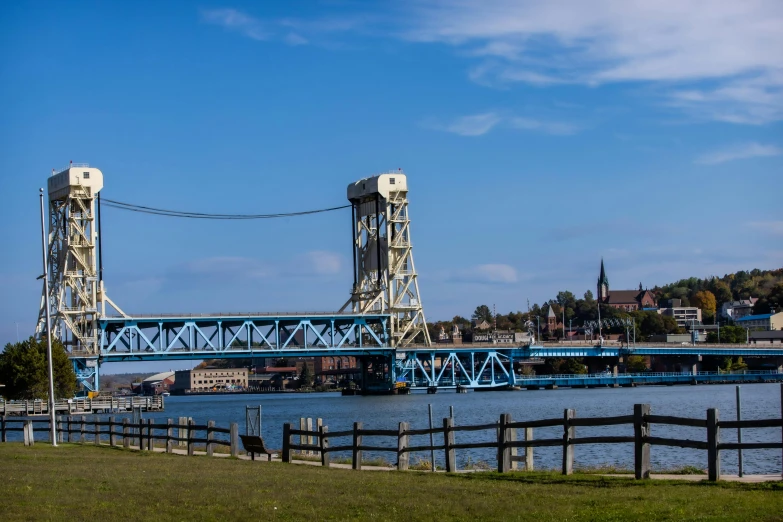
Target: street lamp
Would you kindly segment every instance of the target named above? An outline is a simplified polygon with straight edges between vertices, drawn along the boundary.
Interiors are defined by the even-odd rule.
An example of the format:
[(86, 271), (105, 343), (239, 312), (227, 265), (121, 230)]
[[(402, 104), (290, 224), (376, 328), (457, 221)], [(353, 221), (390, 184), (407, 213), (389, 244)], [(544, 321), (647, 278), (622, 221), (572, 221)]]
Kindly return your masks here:
[(572, 337), (572, 324), (573, 318), (570, 318), (569, 321), (569, 341)]
[(49, 402), (48, 406), (50, 417), (50, 432), (52, 445), (57, 447), (56, 418), (54, 393), (53, 370), (53, 362), (51, 338), (51, 323), (50, 310), (49, 287), (47, 255), (47, 244), (45, 220), (44, 207), (44, 190), (42, 187), (39, 192), (41, 215), (42, 258), (44, 273), (43, 272), (44, 286), (46, 325), (45, 333), (47, 344), (48, 376), (49, 380)]
[(540, 325), (540, 316), (537, 315), (536, 317), (537, 329), (537, 337), (539, 341), (540, 342), (541, 342)]

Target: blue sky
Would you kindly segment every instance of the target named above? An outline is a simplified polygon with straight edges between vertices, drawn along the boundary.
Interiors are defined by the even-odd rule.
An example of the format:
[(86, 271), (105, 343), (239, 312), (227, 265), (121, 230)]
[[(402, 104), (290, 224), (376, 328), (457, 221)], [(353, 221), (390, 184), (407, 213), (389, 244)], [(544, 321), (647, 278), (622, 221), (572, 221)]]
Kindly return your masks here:
[[(783, 4), (777, 1), (717, 2), (619, 2), (607, 0), (590, 2), (200, 2), (19, 2), (3, 5), (0, 20), (0, 145), (1, 231), (5, 246), (0, 262), (0, 344), (32, 332), (39, 304), (40, 248), (37, 193), (51, 171), (73, 160), (101, 168), (105, 177), (104, 197), (143, 205), (204, 212), (253, 213), (294, 211), (343, 205), (348, 182), (402, 167), (409, 178), (414, 253), (426, 316), (432, 320), (470, 314), (477, 304), (496, 304), (498, 311), (520, 310), (568, 288), (579, 295), (594, 285), (602, 255), (613, 288), (652, 286), (685, 277), (719, 275), (741, 269), (783, 267), (783, 211), (780, 203), (783, 151)], [(171, 312), (333, 310), (345, 303), (350, 287), (349, 210), (301, 218), (248, 222), (207, 222), (156, 217), (104, 209), (105, 282), (110, 296), (129, 313)]]

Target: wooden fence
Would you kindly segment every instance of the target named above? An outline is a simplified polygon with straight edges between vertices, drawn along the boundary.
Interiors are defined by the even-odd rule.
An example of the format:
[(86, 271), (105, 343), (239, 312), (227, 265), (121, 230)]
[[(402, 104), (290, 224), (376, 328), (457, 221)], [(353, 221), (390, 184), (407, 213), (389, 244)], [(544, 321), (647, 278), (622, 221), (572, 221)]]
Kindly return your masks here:
[[(213, 420), (204, 425), (195, 424), (192, 419), (180, 418), (176, 425), (171, 418), (165, 423), (156, 423), (154, 419), (144, 419), (134, 422), (127, 418), (119, 420), (112, 416), (106, 420), (94, 419), (89, 420), (84, 416), (65, 416), (57, 418), (57, 426), (58, 442), (103, 444), (105, 442), (114, 447), (132, 448), (152, 451), (155, 447), (155, 442), (162, 442), (167, 453), (174, 453), (175, 445), (186, 449), (187, 455), (194, 455), (197, 444), (205, 448), (207, 456), (212, 456), (217, 446), (228, 447), (231, 456), (236, 457), (239, 453), (238, 423), (231, 423), (229, 429), (216, 426)], [(25, 445), (34, 444), (34, 432), (50, 433), (49, 419), (24, 419), (0, 417), (0, 439), (6, 443), (8, 432), (22, 432)], [(215, 435), (228, 435), (228, 439)], [(44, 440), (51, 440), (48, 435)]]
[[(131, 411), (138, 409), (145, 411), (164, 411), (164, 399), (162, 395), (150, 396), (105, 397), (87, 398), (62, 399), (55, 401), (55, 413), (60, 414), (73, 414), (98, 412)], [(0, 401), (0, 415), (44, 415), (49, 413), (48, 401), (37, 400), (26, 400), (22, 401)]]
[[(337, 452), (351, 452), (353, 469), (361, 469), (363, 452), (387, 452), (397, 455), (397, 470), (409, 470), (409, 457), (412, 452), (444, 451), (446, 472), (456, 472), (456, 451), (470, 449), (495, 449), (498, 473), (518, 469), (518, 463), (523, 462), (525, 470), (532, 471), (534, 466), (533, 447), (562, 447), (562, 474), (573, 474), (574, 446), (589, 444), (615, 444), (632, 443), (634, 448), (634, 474), (636, 479), (650, 478), (650, 446), (666, 446), (707, 450), (708, 479), (714, 481), (720, 478), (720, 452), (729, 450), (783, 449), (783, 429), (780, 442), (721, 443), (721, 429), (783, 428), (783, 417), (757, 420), (719, 421), (718, 409), (709, 409), (705, 419), (700, 419), (650, 414), (650, 404), (636, 404), (632, 415), (590, 418), (577, 418), (574, 409), (566, 409), (562, 418), (514, 422), (509, 414), (501, 414), (497, 422), (479, 425), (455, 426), (452, 418), (444, 418), (442, 427), (430, 429), (410, 429), (408, 422), (400, 422), (397, 430), (364, 429), (361, 422), (355, 422), (351, 430), (329, 432), (328, 426), (321, 426), (317, 432), (293, 428), (289, 422), (283, 425), (282, 462), (292, 462), (293, 451), (311, 451), (320, 452), (322, 466), (330, 466), (330, 454)], [(706, 441), (657, 437), (649, 435), (652, 424), (692, 427), (706, 429)], [(633, 425), (633, 436), (604, 436), (576, 437), (577, 427), (617, 426), (615, 425)], [(455, 443), (455, 434), (468, 431), (482, 431), (491, 433), (484, 442)], [(534, 428), (563, 427), (563, 436), (555, 438), (533, 439)], [(442, 442), (429, 445), (411, 446), (411, 436), (436, 434)], [(396, 445), (385, 446), (365, 443), (364, 437), (384, 437), (396, 439)], [(524, 438), (517, 440), (517, 430), (523, 430)], [(336, 445), (335, 439), (350, 439)], [(525, 449), (522, 455), (516, 454), (519, 448)], [(315, 440), (310, 444), (302, 443), (303, 440)], [(298, 435), (300, 444), (294, 443)]]

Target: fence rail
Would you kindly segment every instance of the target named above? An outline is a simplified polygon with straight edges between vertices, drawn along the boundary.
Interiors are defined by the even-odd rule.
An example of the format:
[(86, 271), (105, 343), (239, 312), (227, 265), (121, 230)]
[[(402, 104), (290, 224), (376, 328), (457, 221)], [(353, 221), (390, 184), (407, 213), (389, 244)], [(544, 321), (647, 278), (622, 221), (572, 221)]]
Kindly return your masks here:
[[(162, 395), (152, 396), (108, 397), (65, 399), (55, 401), (55, 412), (59, 414), (74, 414), (85, 413), (131, 411), (138, 409), (145, 411), (164, 411), (164, 399)], [(0, 401), (0, 415), (45, 415), (49, 413), (48, 402), (39, 400), (26, 400), (24, 401)]]
[[(510, 414), (501, 414), (498, 422), (475, 425), (455, 426), (452, 418), (444, 418), (442, 426), (429, 429), (410, 429), (408, 422), (400, 422), (397, 430), (364, 429), (361, 422), (355, 422), (352, 430), (329, 432), (328, 426), (321, 426), (317, 431), (297, 429), (287, 422), (283, 427), (282, 462), (292, 462), (296, 450), (312, 450), (320, 453), (322, 465), (329, 466), (331, 454), (338, 452), (352, 452), (352, 469), (362, 469), (363, 451), (396, 453), (398, 470), (409, 470), (409, 455), (415, 452), (444, 451), (446, 472), (457, 471), (455, 450), (478, 449), (495, 449), (497, 457), (497, 471), (502, 473), (517, 469), (517, 463), (524, 462), (524, 470), (534, 470), (533, 447), (562, 447), (562, 474), (573, 473), (574, 446), (597, 444), (634, 444), (634, 475), (636, 479), (650, 478), (650, 450), (653, 445), (707, 450), (708, 480), (720, 479), (720, 451), (736, 450), (783, 449), (783, 429), (780, 442), (722, 443), (720, 437), (723, 429), (783, 428), (783, 384), (781, 387), (781, 416), (777, 418), (731, 421), (720, 421), (718, 409), (708, 409), (705, 419), (658, 415), (652, 415), (649, 404), (636, 404), (632, 415), (586, 418), (577, 418), (575, 410), (566, 408), (562, 418), (514, 422)], [(649, 434), (652, 424), (693, 427), (705, 430), (706, 440), (654, 437)], [(631, 425), (634, 435), (624, 436), (595, 436), (577, 437), (576, 427)], [(456, 443), (454, 434), (469, 431), (486, 431), (492, 433), (491, 439), (484, 442)], [(562, 437), (533, 439), (534, 428), (558, 426), (563, 428)], [(431, 444), (411, 445), (411, 436), (435, 435), (438, 439)], [(364, 437), (392, 439), (397, 444), (365, 443)], [(308, 444), (295, 444), (294, 437), (309, 441)], [(517, 430), (523, 430), (524, 438), (517, 441)], [(335, 439), (347, 439), (351, 440), (334, 444)], [(521, 456), (516, 453), (519, 448), (525, 450)]]
[[(137, 422), (133, 422), (129, 419), (116, 419), (113, 415), (104, 420), (98, 419), (88, 420), (86, 416), (58, 416), (57, 421), (58, 442), (103, 444), (105, 440), (111, 447), (135, 448), (146, 451), (152, 451), (156, 446), (155, 442), (162, 442), (167, 453), (174, 453), (175, 445), (186, 450), (187, 455), (195, 455), (196, 445), (202, 445), (208, 456), (212, 456), (218, 446), (228, 447), (231, 456), (236, 457), (239, 453), (238, 423), (231, 423), (229, 428), (217, 427), (213, 420), (204, 425), (195, 424), (192, 419), (181, 417), (176, 424), (171, 418), (165, 424), (156, 422), (152, 419), (141, 419)], [(50, 420), (46, 418), (36, 419), (27, 419), (0, 417), (0, 440), (7, 443), (7, 434), (11, 432), (22, 432), (25, 445), (34, 445), (34, 432), (51, 432)], [(215, 435), (228, 435), (227, 439)]]

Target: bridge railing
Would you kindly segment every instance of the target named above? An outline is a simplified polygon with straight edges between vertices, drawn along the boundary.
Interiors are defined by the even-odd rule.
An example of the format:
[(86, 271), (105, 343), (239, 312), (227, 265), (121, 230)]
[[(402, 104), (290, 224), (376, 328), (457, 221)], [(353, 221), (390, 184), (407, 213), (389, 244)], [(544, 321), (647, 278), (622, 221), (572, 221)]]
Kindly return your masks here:
[[(708, 409), (704, 419), (671, 416), (653, 415), (649, 404), (635, 404), (633, 414), (604, 417), (578, 418), (574, 409), (565, 409), (562, 418), (555, 418), (514, 422), (508, 413), (501, 414), (497, 422), (475, 425), (455, 426), (453, 418), (444, 418), (442, 426), (430, 429), (410, 429), (408, 422), (400, 422), (397, 430), (365, 429), (361, 422), (354, 422), (352, 430), (328, 432), (328, 426), (321, 426), (317, 431), (297, 429), (287, 422), (283, 427), (282, 460), (287, 463), (295, 460), (295, 451), (312, 451), (320, 454), (322, 466), (330, 466), (331, 454), (338, 452), (350, 452), (352, 469), (361, 469), (364, 451), (396, 454), (398, 471), (410, 469), (410, 454), (418, 452), (443, 452), (446, 472), (457, 471), (456, 451), (474, 449), (495, 449), (498, 472), (506, 472), (518, 469), (518, 463), (523, 462), (526, 472), (534, 469), (533, 447), (560, 447), (562, 452), (562, 474), (573, 474), (575, 446), (597, 444), (634, 444), (634, 475), (636, 479), (648, 479), (651, 473), (650, 454), (652, 445), (707, 450), (708, 480), (720, 480), (720, 452), (733, 450), (783, 449), (783, 430), (780, 441), (758, 442), (721, 442), (721, 429), (783, 428), (783, 407), (780, 417), (754, 420), (720, 421), (718, 409)], [(704, 430), (705, 438), (700, 440), (651, 436), (652, 424), (700, 428)], [(633, 430), (633, 435), (577, 437), (577, 427), (599, 427), (629, 425)], [(488, 434), (487, 440), (480, 442), (457, 443), (454, 434), (467, 431), (482, 431)], [(563, 435), (558, 437), (534, 439), (535, 428), (563, 427)], [(431, 436), (434, 442), (415, 445), (410, 441), (416, 436)], [(386, 443), (367, 443), (368, 438), (373, 440), (386, 439)], [(434, 461), (427, 464), (434, 471)], [(519, 440), (517, 435), (520, 430), (524, 433)], [(781, 385), (781, 398), (783, 404), (783, 385)], [(517, 453), (520, 448), (524, 450), (521, 456)]]
[[(192, 418), (180, 417), (177, 423), (168, 418), (166, 424), (156, 423), (154, 419), (140, 419), (134, 423), (129, 418), (119, 419), (113, 416), (103, 419), (96, 417), (90, 420), (85, 416), (58, 416), (57, 427), (58, 443), (91, 443), (97, 445), (107, 444), (112, 447), (120, 447), (145, 451), (164, 451), (168, 453), (175, 453), (175, 447), (181, 448), (179, 452), (192, 456), (197, 451), (202, 451), (211, 456), (221, 448), (227, 448), (231, 456), (235, 457), (239, 454), (238, 423), (231, 423), (228, 428), (216, 426), (214, 421), (208, 421), (206, 425), (196, 424)], [(7, 442), (9, 433), (22, 432), (25, 445), (32, 445), (35, 441), (34, 432), (51, 433), (50, 418), (32, 418), (25, 419), (0, 417), (0, 441)], [(45, 440), (51, 440), (50, 434)]]

